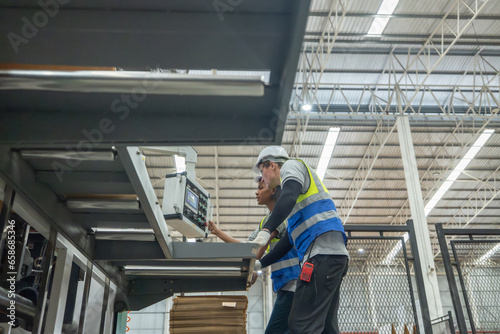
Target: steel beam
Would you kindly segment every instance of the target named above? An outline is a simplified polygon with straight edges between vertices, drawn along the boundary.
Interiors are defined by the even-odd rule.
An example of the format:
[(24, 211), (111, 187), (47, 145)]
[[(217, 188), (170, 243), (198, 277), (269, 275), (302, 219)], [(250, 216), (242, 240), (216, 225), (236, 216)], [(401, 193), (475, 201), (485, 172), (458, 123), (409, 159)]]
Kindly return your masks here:
[(377, 122), (377, 126), (366, 150), (363, 156), (359, 167), (352, 181), (344, 199), (342, 202), (339, 212), (341, 214), (343, 223), (347, 223), (350, 215), (356, 204), (358, 198), (363, 190), (368, 179), (368, 177), (376, 162), (382, 150), (396, 127), (396, 124), (389, 126), (385, 125), (383, 119), (381, 119)]
[(130, 294), (127, 296), (130, 303), (131, 310), (138, 310), (150, 305), (155, 302), (166, 299), (175, 293), (192, 292), (235, 291), (245, 291), (247, 282), (245, 278), (238, 279), (218, 277), (216, 278), (206, 277), (200, 285), (200, 278), (159, 279), (139, 279), (141, 278), (132, 279), (130, 283)]
[[(416, 56), (410, 60), (405, 68), (405, 72), (412, 68), (418, 69), (423, 66), (423, 78), (416, 84), (417, 88), (412, 97), (408, 99), (403, 111), (404, 114), (410, 107), (418, 92), (432, 72), (443, 59), (456, 42), (461, 38), (464, 33), (470, 26), (474, 20), (485, 7), (489, 0), (475, 0), (473, 6), (469, 6), (464, 0), (455, 0), (454, 3), (443, 17), (441, 21), (432, 32), (427, 40), (420, 49)], [(461, 13), (461, 6), (466, 8), (472, 13), (472, 17), (465, 22), (461, 22), (460, 16), (453, 16), (453, 13)], [(445, 46), (444, 31), (449, 31), (456, 37), (447, 45)], [(440, 55), (436, 60), (432, 59), (427, 53), (429, 49), (433, 49)], [(405, 74), (398, 79), (397, 84), (401, 83), (407, 77)], [(434, 42), (435, 36), (441, 36), (439, 44)], [(421, 59), (422, 56), (426, 59)]]
[(173, 258), (172, 242), (169, 231), (161, 210), (160, 205), (150, 181), (146, 166), (141, 152), (138, 147), (117, 147), (118, 155), (122, 162), (139, 199), (142, 207), (155, 234), (158, 242), (165, 258)]
[[(206, 144), (211, 143), (218, 143), (233, 144), (247, 141), (249, 137), (257, 136), (262, 129), (269, 128), (271, 116), (245, 115), (235, 114), (233, 109), (225, 111), (235, 117), (220, 116), (216, 113), (207, 111), (205, 107), (198, 114), (194, 113), (190, 116), (178, 116), (171, 113), (154, 113), (154, 110), (143, 110), (140, 106), (138, 112), (130, 112), (127, 117), (111, 111), (110, 119), (86, 105), (80, 96), (74, 102), (74, 106), (80, 108), (70, 115), (63, 113), (59, 113), (55, 110), (39, 110), (35, 113), (21, 110), (15, 111), (9, 110), (0, 114), (0, 124), (15, 124), (20, 125), (15, 131), (13, 127), (2, 127), (0, 134), (0, 143), (18, 147), (51, 147), (55, 144), (71, 143), (74, 148), (79, 144), (84, 147), (90, 146), (94, 149), (108, 148), (116, 143), (124, 145), (180, 145), (184, 144), (191, 145), (195, 142)], [(93, 99), (93, 109), (108, 109), (116, 97), (110, 96), (106, 98), (99, 94), (99, 98)], [(91, 143), (84, 134), (85, 131), (99, 131), (101, 126), (107, 133), (103, 135), (102, 140)], [(31, 101), (44, 100), (58, 100), (57, 93), (47, 98), (48, 92), (42, 95), (33, 93), (28, 91), (28, 95), (38, 95), (25, 98)], [(164, 108), (157, 97), (148, 97), (145, 107), (153, 109)], [(263, 137), (259, 139), (261, 144), (272, 144), (274, 138)], [(52, 129), (56, 128), (64, 123), (64, 129), (56, 134)], [(191, 131), (185, 131), (187, 125)], [(29, 124), (24, 121), (30, 119)], [(171, 121), (175, 116), (175, 122)]]
[(72, 271), (73, 255), (66, 248), (57, 248), (57, 259), (55, 263), (55, 269), (51, 287), (50, 300), (45, 323), (44, 330), (45, 333), (61, 333), (62, 331), (64, 314), (66, 309), (67, 293), (69, 288), (71, 269)]
[[(203, 260), (218, 259), (222, 261), (228, 261), (228, 259), (243, 258), (255, 258), (256, 250), (253, 244), (247, 243), (213, 243), (205, 242), (201, 243), (171, 242), (172, 252), (176, 256), (171, 260), (194, 259)], [(122, 260), (166, 260), (163, 251), (158, 244), (153, 242), (102, 240), (96, 241), (95, 256), (95, 260), (121, 261)]]
[[(104, 5), (67, 7), (60, 5), (56, 19), (49, 18), (49, 28), (45, 28), (27, 43), (15, 45), (10, 39), (16, 37), (5, 38), (0, 41), (0, 62), (32, 64), (60, 64), (80, 66), (104, 66), (141, 69), (147, 66), (157, 66), (169, 55), (168, 67), (172, 68), (185, 69), (205, 69), (250, 70), (271, 68), (286, 54), (284, 48), (277, 48), (290, 33), (288, 28), (297, 26), (297, 21), (290, 22), (290, 12), (284, 0), (273, 9), (267, 1), (256, 1), (253, 6), (242, 4), (235, 7), (247, 7), (247, 11), (237, 15), (227, 13), (221, 22), (211, 2), (206, 4), (194, 1), (186, 5), (175, 3), (154, 4), (149, 6), (145, 3), (131, 8), (121, 4), (113, 8)], [(5, 36), (10, 33), (20, 37), (23, 17), (31, 18), (39, 12), (40, 7), (30, 8), (16, 7), (11, 4), (11, 8), (4, 8), (0, 11), (1, 33)], [(51, 45), (55, 40), (68, 46), (66, 53), (60, 53), (47, 50), (46, 46)], [(307, 9), (299, 13), (307, 19)], [(159, 40), (168, 40), (166, 44), (154, 43)], [(200, 58), (199, 53), (202, 45), (204, 56)], [(276, 11), (279, 7), (288, 9)], [(136, 22), (132, 26), (126, 22)], [(85, 52), (89, 57), (81, 57)], [(212, 41), (207, 45), (206, 40)], [(303, 30), (299, 36), (303, 37)]]
[[(335, 0), (331, 2), (329, 10), (329, 15), (325, 17), (320, 39), (312, 58), (300, 63), (307, 66), (301, 70), (307, 84), (307, 89), (302, 91), (300, 98), (300, 104), (311, 104), (315, 101), (318, 102), (316, 95), (318, 87), (320, 83), (323, 72), (343, 23), (345, 18), (345, 14), (350, 4), (350, 0)], [(315, 68), (316, 62), (320, 68), (319, 73)], [(317, 79), (313, 73), (317, 75)]]
[(89, 299), (90, 288), (92, 280), (93, 266), (92, 262), (89, 261), (86, 266), (84, 266), (85, 270), (85, 274), (84, 289), (82, 297), (82, 301), (78, 326), (78, 334), (83, 334), (84, 332), (87, 308)]

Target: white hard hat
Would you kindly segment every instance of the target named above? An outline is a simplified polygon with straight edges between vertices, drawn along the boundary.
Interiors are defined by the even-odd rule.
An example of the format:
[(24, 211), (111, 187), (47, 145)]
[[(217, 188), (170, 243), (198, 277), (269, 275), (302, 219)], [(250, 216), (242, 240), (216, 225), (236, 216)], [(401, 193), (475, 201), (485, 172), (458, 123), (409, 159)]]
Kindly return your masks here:
[(286, 151), (280, 146), (268, 146), (261, 151), (258, 157), (256, 163), (252, 167), (252, 169), (255, 173), (260, 174), (260, 171), (258, 167), (263, 161), (284, 162), (290, 158)]

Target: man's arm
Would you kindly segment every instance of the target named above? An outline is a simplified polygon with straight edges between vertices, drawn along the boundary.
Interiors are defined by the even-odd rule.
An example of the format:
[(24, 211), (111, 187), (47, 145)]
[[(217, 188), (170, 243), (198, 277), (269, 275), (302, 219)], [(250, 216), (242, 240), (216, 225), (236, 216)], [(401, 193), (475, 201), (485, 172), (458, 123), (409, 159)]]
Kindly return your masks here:
[(257, 244), (260, 247), (264, 246), (270, 238), (270, 234), (286, 219), (293, 208), (301, 192), (302, 186), (298, 181), (292, 180), (288, 180), (283, 185), (281, 194), (274, 208), (265, 225), (254, 240), (250, 242)]
[(262, 229), (266, 229), (270, 232), (275, 230), (288, 216), (292, 210), (296, 203), (297, 199), (301, 193), (302, 185), (298, 181), (292, 180), (287, 180), (283, 185), (281, 194), (275, 205), (275, 206), (268, 220)]
[(289, 237), (287, 232), (286, 235), (282, 238), (280, 240), (272, 250), (270, 253), (263, 257), (260, 261), (262, 267), (266, 267), (279, 260), (289, 252), (293, 247), (293, 246), (290, 242)]
[(265, 253), (265, 252), (267, 249), (272, 240), (272, 239), (276, 237), (278, 233), (277, 229), (276, 231), (273, 232), (270, 237), (269, 240), (266, 245), (262, 246), (257, 252), (256, 257), (257, 259), (261, 259)]

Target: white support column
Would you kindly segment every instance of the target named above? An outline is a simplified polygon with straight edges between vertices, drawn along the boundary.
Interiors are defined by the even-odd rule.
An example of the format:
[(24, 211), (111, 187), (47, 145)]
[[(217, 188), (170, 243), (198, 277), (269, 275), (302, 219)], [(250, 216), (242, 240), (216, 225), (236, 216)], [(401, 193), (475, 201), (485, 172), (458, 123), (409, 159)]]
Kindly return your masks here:
[(415, 153), (411, 135), (409, 120), (407, 116), (399, 116), (396, 120), (403, 164), (404, 168), (410, 208), (415, 230), (417, 245), (420, 256), (425, 293), (427, 297), (430, 318), (434, 319), (443, 315), (438, 283), (433, 258), (433, 252), (426, 218), (424, 210), (424, 206)]
[(67, 298), (71, 272), (73, 259), (73, 254), (65, 248), (58, 248), (57, 253), (57, 258), (50, 297), (50, 301), (46, 319), (46, 322), (44, 332), (47, 333), (55, 333), (53, 334), (61, 333), (63, 324), (63, 320), (66, 307), (66, 300)]

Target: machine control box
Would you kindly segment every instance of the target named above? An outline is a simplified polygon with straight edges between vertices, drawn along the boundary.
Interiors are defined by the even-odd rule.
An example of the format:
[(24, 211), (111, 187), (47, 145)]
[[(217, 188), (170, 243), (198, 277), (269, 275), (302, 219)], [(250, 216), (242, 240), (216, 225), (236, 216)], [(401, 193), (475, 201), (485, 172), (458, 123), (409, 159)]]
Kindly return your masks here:
[(208, 228), (205, 223), (211, 219), (212, 209), (210, 198), (210, 194), (200, 185), (196, 181), (192, 179), (185, 173), (169, 174), (166, 176), (162, 211), (167, 224), (187, 237), (192, 238), (205, 238)]

